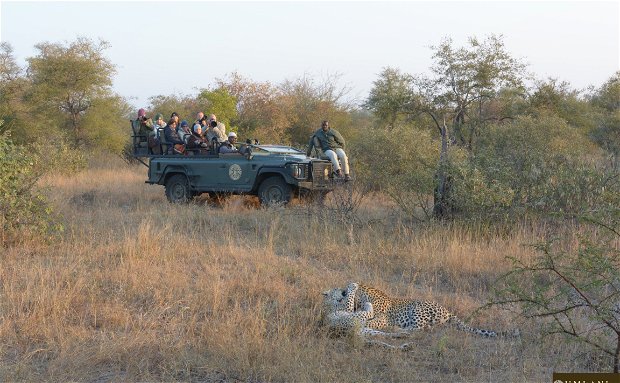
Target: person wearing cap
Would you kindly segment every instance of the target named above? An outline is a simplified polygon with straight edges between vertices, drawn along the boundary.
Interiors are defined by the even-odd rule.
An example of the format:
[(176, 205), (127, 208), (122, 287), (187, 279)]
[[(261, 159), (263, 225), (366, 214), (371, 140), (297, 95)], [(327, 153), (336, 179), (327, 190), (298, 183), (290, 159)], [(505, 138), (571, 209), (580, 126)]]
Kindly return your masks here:
[(189, 123), (185, 120), (182, 120), (177, 129), (177, 133), (180, 139), (186, 144), (189, 137), (192, 134), (189, 127)]
[(319, 147), (323, 152), (331, 161), (335, 170), (334, 171), (337, 177), (341, 178), (344, 176), (345, 182), (350, 180), (348, 159), (344, 150), (345, 145), (345, 141), (339, 132), (334, 129), (331, 129), (327, 120), (324, 120), (320, 128), (311, 136), (308, 146), (307, 155), (310, 156), (313, 147)]
[(164, 129), (166, 126), (167, 125), (165, 121), (164, 120), (163, 115), (160, 113), (159, 113), (155, 115), (155, 119), (154, 128), (157, 138), (158, 136), (158, 139), (160, 134), (159, 131)]
[(228, 135), (228, 140), (222, 143), (219, 149), (219, 153), (221, 154), (232, 153), (239, 153), (239, 151), (236, 147), (235, 145), (237, 140), (237, 134), (234, 132), (230, 132)]
[(202, 126), (199, 124), (195, 124), (192, 129), (192, 133), (187, 139), (187, 148), (197, 150), (201, 154), (208, 154), (208, 144), (202, 136)]
[(147, 136), (153, 133), (153, 123), (152, 119), (146, 116), (146, 112), (144, 108), (140, 108), (138, 112), (138, 116), (136, 121), (139, 123), (139, 130), (138, 132), (140, 135)]

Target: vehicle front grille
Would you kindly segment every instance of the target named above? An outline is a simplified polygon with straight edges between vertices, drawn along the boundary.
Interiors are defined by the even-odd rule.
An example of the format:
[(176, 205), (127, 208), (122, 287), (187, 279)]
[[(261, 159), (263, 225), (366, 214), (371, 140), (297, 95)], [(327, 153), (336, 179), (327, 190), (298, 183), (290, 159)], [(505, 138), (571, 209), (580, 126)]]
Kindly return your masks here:
[(332, 166), (331, 162), (316, 161), (312, 163), (312, 179), (314, 184), (318, 186), (319, 185), (328, 185), (330, 182), (330, 176), (332, 172)]

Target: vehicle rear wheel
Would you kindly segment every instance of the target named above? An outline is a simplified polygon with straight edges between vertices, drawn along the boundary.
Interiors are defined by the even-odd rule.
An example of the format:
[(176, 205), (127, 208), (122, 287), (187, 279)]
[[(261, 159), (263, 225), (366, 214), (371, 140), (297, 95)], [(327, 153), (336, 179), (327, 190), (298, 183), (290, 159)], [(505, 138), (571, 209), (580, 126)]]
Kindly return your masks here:
[(170, 203), (187, 203), (194, 197), (190, 189), (188, 180), (186, 176), (181, 174), (177, 174), (170, 177), (167, 181), (165, 185), (165, 189), (166, 195)]
[(279, 176), (272, 176), (272, 177), (265, 179), (261, 184), (258, 190), (258, 194), (261, 205), (266, 206), (271, 206), (284, 205), (290, 202), (292, 195), (292, 187), (288, 184)]

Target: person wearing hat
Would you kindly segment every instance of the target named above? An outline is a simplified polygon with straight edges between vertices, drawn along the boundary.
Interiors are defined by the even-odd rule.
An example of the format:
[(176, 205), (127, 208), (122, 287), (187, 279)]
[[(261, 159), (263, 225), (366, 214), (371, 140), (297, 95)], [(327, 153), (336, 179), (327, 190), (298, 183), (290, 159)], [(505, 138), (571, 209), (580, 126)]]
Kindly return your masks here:
[(188, 149), (192, 149), (200, 154), (208, 154), (208, 144), (202, 136), (202, 126), (199, 124), (195, 124), (192, 130), (192, 134), (188, 137), (187, 142)]
[(189, 127), (189, 123), (185, 120), (182, 120), (177, 129), (177, 133), (180, 139), (186, 144), (189, 137), (192, 134)]
[(221, 154), (230, 153), (239, 153), (239, 151), (236, 147), (235, 145), (237, 141), (237, 134), (234, 132), (230, 132), (228, 135), (228, 140), (222, 143), (219, 149), (219, 153)]
[(139, 123), (139, 130), (138, 132), (140, 135), (147, 136), (153, 132), (153, 123), (152, 119), (146, 116), (146, 112), (144, 108), (140, 108), (138, 112), (137, 122)]
[(160, 132), (160, 130), (163, 130), (166, 126), (166, 122), (165, 122), (162, 114), (160, 113), (159, 113), (155, 115), (155, 119), (154, 128), (157, 138), (159, 138)]

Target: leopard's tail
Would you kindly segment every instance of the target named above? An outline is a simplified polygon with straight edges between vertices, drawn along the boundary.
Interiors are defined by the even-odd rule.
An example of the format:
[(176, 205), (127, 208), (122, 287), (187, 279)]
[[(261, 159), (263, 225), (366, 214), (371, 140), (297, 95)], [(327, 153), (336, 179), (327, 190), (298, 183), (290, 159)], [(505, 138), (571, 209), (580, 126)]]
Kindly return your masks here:
[(490, 338), (501, 337), (508, 337), (512, 338), (521, 336), (518, 329), (507, 331), (500, 332), (472, 327), (463, 322), (463, 321), (454, 315), (452, 315), (448, 321), (448, 322), (456, 328), (461, 331), (468, 332), (481, 336)]

